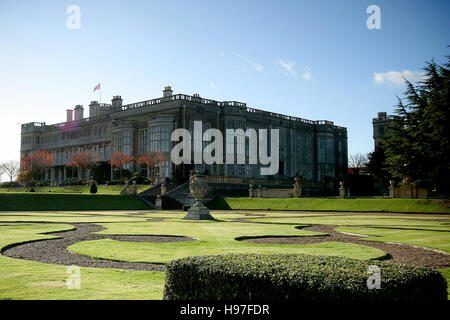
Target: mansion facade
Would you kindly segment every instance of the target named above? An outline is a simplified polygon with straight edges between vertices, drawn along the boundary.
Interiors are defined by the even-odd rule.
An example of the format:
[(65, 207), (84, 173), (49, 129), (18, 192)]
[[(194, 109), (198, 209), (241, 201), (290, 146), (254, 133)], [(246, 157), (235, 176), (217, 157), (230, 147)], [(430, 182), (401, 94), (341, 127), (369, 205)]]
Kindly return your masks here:
[[(245, 103), (233, 101), (217, 101), (203, 98), (198, 95), (174, 94), (170, 86), (166, 86), (163, 92), (163, 97), (145, 101), (124, 105), (121, 96), (114, 96), (110, 104), (99, 103), (93, 100), (89, 106), (89, 117), (84, 117), (84, 108), (80, 105), (68, 110), (66, 121), (62, 123), (49, 125), (45, 123), (34, 122), (21, 125), (21, 159), (39, 150), (45, 150), (54, 156), (55, 162), (47, 174), (47, 178), (61, 181), (68, 177), (66, 166), (74, 152), (91, 152), (97, 154), (100, 161), (109, 161), (114, 152), (118, 151), (137, 158), (147, 151), (163, 152), (169, 154), (169, 159), (157, 167), (149, 168), (135, 164), (129, 164), (127, 168), (132, 173), (138, 171), (147, 176), (157, 175), (180, 180), (187, 180), (192, 169), (199, 174), (222, 176), (232, 176), (253, 178), (280, 179), (293, 178), (296, 174), (311, 182), (320, 182), (327, 178), (346, 181), (347, 169), (347, 129), (336, 125), (332, 122), (324, 120), (314, 121), (247, 107)], [(194, 121), (202, 121), (202, 130), (216, 128), (223, 132), (227, 129), (279, 129), (279, 170), (275, 176), (260, 176), (260, 164), (216, 164), (188, 164), (174, 165), (170, 159), (171, 148), (178, 142), (171, 142), (171, 132), (179, 127), (189, 130), (192, 136), (194, 129)], [(88, 178), (89, 173), (78, 173), (79, 177)], [(248, 143), (245, 147), (248, 156)]]

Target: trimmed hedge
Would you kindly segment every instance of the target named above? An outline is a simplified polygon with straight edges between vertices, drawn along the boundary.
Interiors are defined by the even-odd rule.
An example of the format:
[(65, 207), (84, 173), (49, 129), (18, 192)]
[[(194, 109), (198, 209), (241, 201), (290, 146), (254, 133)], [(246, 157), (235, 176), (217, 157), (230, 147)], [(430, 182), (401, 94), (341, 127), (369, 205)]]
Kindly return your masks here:
[(450, 209), (446, 203), (447, 200), (441, 199), (406, 199), (402, 198), (388, 199), (371, 199), (357, 198), (353, 199), (319, 198), (287, 198), (283, 199), (277, 198), (253, 198), (231, 197), (217, 198), (208, 203), (208, 208), (212, 210), (269, 210), (292, 211), (329, 211), (344, 212), (348, 211), (353, 212), (392, 212), (415, 213), (450, 213)]
[[(300, 300), (304, 301), (315, 300), (447, 300), (447, 283), (440, 273), (431, 269), (377, 261), (364, 261), (347, 258), (304, 255), (280, 254), (232, 254), (224, 255), (189, 257), (171, 261), (167, 266), (164, 294), (164, 300)], [(368, 267), (372, 265), (377, 265), (381, 272), (381, 288), (369, 290), (366, 283), (369, 277)]]
[(68, 194), (46, 193), (0, 193), (0, 211), (48, 211), (75, 210), (143, 210), (148, 209), (147, 205), (136, 197), (132, 196), (128, 196), (100, 194)]

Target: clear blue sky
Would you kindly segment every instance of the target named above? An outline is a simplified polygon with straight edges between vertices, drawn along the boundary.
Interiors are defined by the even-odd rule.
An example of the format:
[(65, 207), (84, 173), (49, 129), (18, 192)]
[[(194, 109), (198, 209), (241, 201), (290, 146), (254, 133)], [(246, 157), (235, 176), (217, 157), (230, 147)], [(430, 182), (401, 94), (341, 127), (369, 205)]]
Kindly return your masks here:
[[(176, 93), (199, 93), (202, 97), (246, 102), (248, 106), (315, 120), (327, 119), (348, 128), (349, 154), (370, 152), (373, 148), (371, 120), (380, 111), (393, 112), (397, 95), (401, 95), (405, 87), (398, 82), (404, 74), (414, 80), (420, 79), (421, 68), (432, 58), (441, 63), (450, 52), (447, 47), (450, 43), (450, 1), (322, 1), (252, 1), (248, 0), (204, 1), (38, 1), (1, 0), (0, 5), (0, 160), (19, 159), (20, 137), (20, 123), (35, 121), (54, 123), (65, 121), (65, 109), (81, 104), (87, 107), (91, 100), (98, 100), (98, 92), (92, 92), (95, 85), (101, 82), (103, 102), (110, 102), (113, 95), (120, 94), (125, 104), (160, 97), (164, 86), (170, 84)], [(368, 5), (378, 5), (381, 11), (381, 29), (369, 30), (366, 25)], [(77, 5), (81, 9), (80, 29), (69, 30), (65, 24), (70, 15), (66, 13), (68, 5)]]

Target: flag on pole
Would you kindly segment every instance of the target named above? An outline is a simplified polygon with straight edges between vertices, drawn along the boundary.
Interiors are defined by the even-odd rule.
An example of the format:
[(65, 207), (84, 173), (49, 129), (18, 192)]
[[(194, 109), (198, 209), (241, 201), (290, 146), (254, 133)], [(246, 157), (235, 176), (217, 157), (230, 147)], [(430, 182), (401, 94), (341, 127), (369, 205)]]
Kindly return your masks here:
[(100, 90), (100, 82), (96, 87), (95, 85), (94, 92), (97, 90)]

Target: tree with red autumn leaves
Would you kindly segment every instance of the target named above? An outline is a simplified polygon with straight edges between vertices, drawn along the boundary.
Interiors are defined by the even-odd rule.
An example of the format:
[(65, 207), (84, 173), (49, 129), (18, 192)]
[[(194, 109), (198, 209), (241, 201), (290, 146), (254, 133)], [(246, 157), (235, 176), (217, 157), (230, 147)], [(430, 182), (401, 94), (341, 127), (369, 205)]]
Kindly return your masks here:
[(71, 154), (70, 159), (67, 164), (68, 167), (73, 167), (77, 168), (78, 171), (82, 173), (86, 170), (90, 169), (97, 165), (100, 160), (100, 156), (96, 153), (86, 152), (80, 151), (82, 152), (76, 152)]
[(144, 164), (146, 165), (148, 169), (147, 171), (147, 175), (149, 175), (150, 171), (149, 169), (154, 166), (156, 165), (159, 167), (161, 167), (163, 163), (169, 159), (168, 154), (164, 152), (144, 151), (146, 152), (141, 153), (137, 161), (140, 164)]
[(120, 176), (122, 179), (122, 174), (124, 166), (134, 161), (134, 156), (130, 156), (126, 154), (119, 151), (115, 151), (117, 152), (114, 152), (109, 163), (112, 167), (118, 170), (120, 170)]
[(38, 150), (32, 154), (24, 157), (21, 164), (22, 170), (26, 170), (30, 172), (35, 180), (43, 179), (44, 175), (44, 172), (54, 165), (55, 160), (52, 154), (44, 150)]

